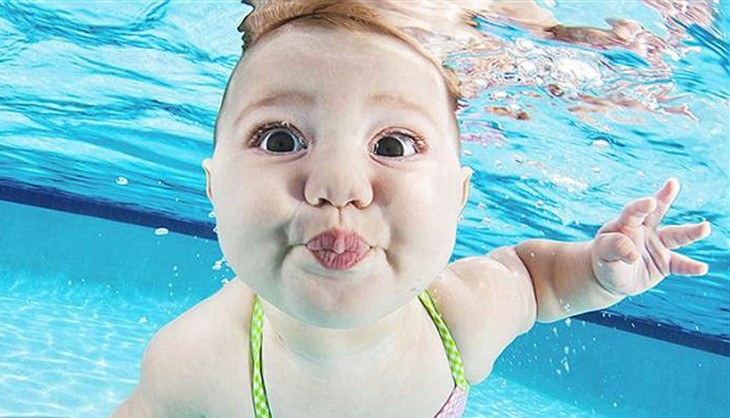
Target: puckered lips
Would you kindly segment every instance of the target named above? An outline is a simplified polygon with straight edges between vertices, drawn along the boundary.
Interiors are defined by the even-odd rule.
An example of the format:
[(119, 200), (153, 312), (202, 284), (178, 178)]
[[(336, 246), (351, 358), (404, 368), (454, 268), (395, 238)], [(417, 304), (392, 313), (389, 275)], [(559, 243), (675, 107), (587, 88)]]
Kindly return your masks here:
[(345, 270), (349, 269), (361, 261), (370, 251), (372, 247), (361, 237), (356, 233), (342, 230), (330, 229), (316, 236), (305, 245), (312, 253), (322, 266), (331, 270)]

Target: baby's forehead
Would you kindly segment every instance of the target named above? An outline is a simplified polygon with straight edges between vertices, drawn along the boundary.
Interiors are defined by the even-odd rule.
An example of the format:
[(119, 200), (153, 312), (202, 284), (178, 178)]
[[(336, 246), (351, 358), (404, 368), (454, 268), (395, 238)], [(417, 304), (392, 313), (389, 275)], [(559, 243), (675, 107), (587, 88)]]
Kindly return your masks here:
[[(297, 56), (305, 56), (309, 58), (308, 62), (313, 65), (326, 66), (330, 65), (339, 58), (345, 61), (351, 61), (363, 66), (374, 65), (386, 59), (412, 63), (423, 68), (429, 65), (428, 60), (397, 39), (377, 33), (354, 32), (328, 28), (311, 27), (293, 28), (283, 27), (274, 32), (268, 34), (241, 56), (238, 65), (243, 67), (250, 66), (260, 61), (269, 61), (273, 59), (280, 58), (285, 61), (288, 57)], [(443, 81), (435, 70), (431, 75), (434, 80)]]
[[(458, 148), (458, 128), (446, 85), (438, 72), (423, 58), (386, 36), (377, 34), (357, 34), (322, 28), (296, 28), (286, 30), (261, 39), (255, 46), (240, 58), (228, 87), (233, 88), (235, 92), (226, 92), (235, 102), (244, 102), (239, 109), (257, 101), (273, 105), (287, 101), (304, 105), (322, 100), (324, 96), (339, 96), (337, 102), (342, 103), (351, 98), (348, 105), (360, 99), (366, 109), (371, 106), (409, 110), (422, 116), (450, 136), (455, 134)], [(368, 69), (375, 69), (376, 79), (366, 77)], [(349, 83), (350, 90), (343, 89)]]
[[(381, 50), (376, 48), (365, 51), (341, 38), (330, 44), (316, 43), (305, 50), (301, 48), (315, 39), (288, 36), (284, 34), (278, 38), (284, 41), (258, 45), (255, 50), (241, 58), (235, 71), (236, 85), (244, 86), (247, 97), (269, 95), (273, 92), (298, 89), (316, 92), (318, 96), (343, 95), (354, 97), (367, 94), (377, 96), (375, 104), (388, 104), (399, 98), (407, 98), (432, 111), (437, 112), (448, 103), (448, 93), (445, 84), (438, 73), (427, 66), (416, 54), (389, 46)], [(345, 48), (332, 52), (333, 46)]]

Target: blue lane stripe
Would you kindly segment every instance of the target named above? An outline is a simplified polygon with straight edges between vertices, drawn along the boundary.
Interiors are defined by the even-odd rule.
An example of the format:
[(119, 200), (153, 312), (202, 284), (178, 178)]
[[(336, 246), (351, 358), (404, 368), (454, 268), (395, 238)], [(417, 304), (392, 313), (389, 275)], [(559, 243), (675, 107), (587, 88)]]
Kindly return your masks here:
[(626, 316), (618, 313), (602, 310), (578, 315), (572, 318), (583, 320), (591, 323), (637, 334), (713, 353), (730, 358), (730, 341), (719, 338), (714, 335), (691, 331), (673, 324), (655, 321), (640, 317)]
[[(94, 201), (52, 188), (29, 185), (9, 179), (0, 179), (0, 200), (18, 203), (126, 223), (155, 228), (164, 227), (172, 232), (215, 240), (214, 223), (191, 220), (174, 219), (165, 214), (156, 213), (140, 207), (122, 207), (118, 203)], [(610, 311), (597, 311), (579, 315), (574, 318), (595, 324), (633, 333), (725, 356), (730, 358), (730, 341), (708, 334), (690, 331), (675, 325), (662, 322), (651, 321), (644, 318), (624, 316)]]
[(210, 239), (217, 240), (217, 236), (213, 230), (215, 224), (211, 222), (203, 222), (195, 220), (175, 219), (166, 214), (153, 212), (142, 207), (126, 206), (113, 202), (101, 202), (78, 196), (55, 188), (34, 186), (9, 179), (0, 178), (0, 200), (40, 207), (71, 213), (101, 218), (126, 223), (155, 228), (164, 227), (173, 232)]

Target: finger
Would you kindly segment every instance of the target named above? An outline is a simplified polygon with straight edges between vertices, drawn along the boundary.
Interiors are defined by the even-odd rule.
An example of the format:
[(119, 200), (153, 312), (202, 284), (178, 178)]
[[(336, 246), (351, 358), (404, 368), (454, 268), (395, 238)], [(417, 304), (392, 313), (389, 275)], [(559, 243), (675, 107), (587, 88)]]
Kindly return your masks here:
[(644, 198), (638, 199), (626, 205), (618, 221), (620, 225), (631, 227), (635, 228), (641, 226), (644, 222), (647, 216), (655, 210), (657, 206), (656, 198), (652, 197), (648, 197)]
[(658, 235), (662, 243), (669, 249), (675, 249), (683, 247), (705, 238), (711, 234), (711, 226), (709, 222), (705, 221), (700, 223), (694, 224), (667, 226), (658, 231)]
[(681, 187), (679, 181), (675, 178), (671, 178), (666, 181), (664, 185), (654, 196), (657, 201), (657, 207), (655, 211), (648, 215), (645, 222), (648, 227), (655, 227), (659, 225), (668, 211), (678, 194)]
[(648, 233), (646, 247), (652, 261), (662, 279), (671, 273), (670, 263), (671, 253), (662, 243), (656, 234)]
[(626, 235), (619, 233), (605, 233), (598, 236), (595, 243), (597, 253), (602, 261), (606, 262), (621, 261), (628, 263), (632, 263), (638, 259), (640, 254), (637, 250), (635, 245)]
[(671, 259), (670, 261), (672, 274), (687, 276), (695, 276), (708, 274), (709, 266), (705, 263), (699, 262), (679, 253), (671, 252)]

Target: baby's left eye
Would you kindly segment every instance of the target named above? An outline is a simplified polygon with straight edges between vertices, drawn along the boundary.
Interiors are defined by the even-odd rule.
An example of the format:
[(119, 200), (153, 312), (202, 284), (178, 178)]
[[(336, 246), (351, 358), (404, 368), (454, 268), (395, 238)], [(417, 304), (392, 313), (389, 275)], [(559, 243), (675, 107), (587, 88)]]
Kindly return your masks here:
[[(376, 153), (383, 152), (382, 156), (393, 157), (406, 157), (420, 152), (425, 147), (424, 143), (421, 139), (402, 132), (395, 131), (387, 133), (379, 139), (376, 143), (373, 151)], [(410, 148), (414, 151), (404, 156), (405, 148)]]

